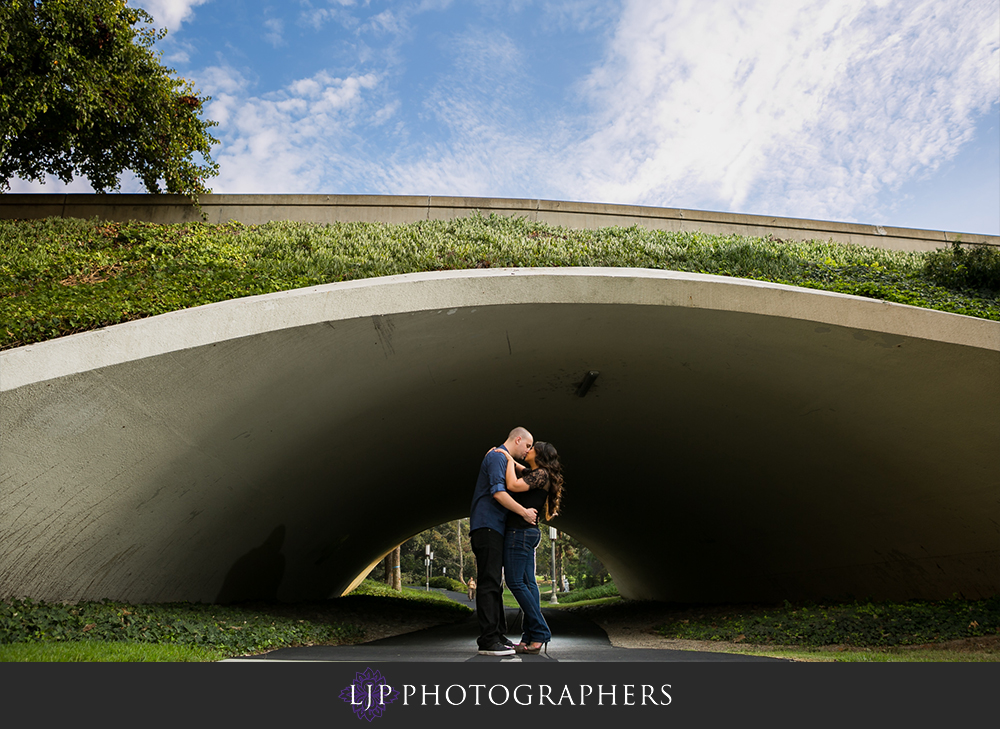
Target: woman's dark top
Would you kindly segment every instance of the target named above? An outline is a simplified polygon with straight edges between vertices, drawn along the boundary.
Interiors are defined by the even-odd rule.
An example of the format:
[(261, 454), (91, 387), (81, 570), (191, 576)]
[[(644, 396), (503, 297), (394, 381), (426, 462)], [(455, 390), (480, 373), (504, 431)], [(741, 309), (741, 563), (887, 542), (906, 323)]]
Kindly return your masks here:
[[(530, 488), (523, 492), (508, 492), (516, 502), (526, 508), (535, 508), (538, 513), (538, 520), (543, 519), (545, 512), (545, 504), (548, 497), (548, 489), (549, 477), (546, 469), (539, 468), (537, 469), (524, 471), (521, 477)], [(530, 524), (513, 511), (509, 511), (506, 520), (506, 529), (522, 529), (537, 528), (537, 524)]]

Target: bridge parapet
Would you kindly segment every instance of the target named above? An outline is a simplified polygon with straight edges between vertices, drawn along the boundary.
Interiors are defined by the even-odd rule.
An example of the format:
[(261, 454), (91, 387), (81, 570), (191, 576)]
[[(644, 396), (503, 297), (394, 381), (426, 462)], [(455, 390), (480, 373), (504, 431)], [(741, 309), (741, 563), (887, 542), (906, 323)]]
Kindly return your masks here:
[[(871, 246), (892, 250), (929, 252), (955, 242), (1000, 246), (1000, 236), (891, 227), (853, 223), (633, 205), (527, 199), (428, 196), (264, 194), (208, 194), (199, 199), (208, 223), (221, 223), (232, 220), (251, 225), (278, 220), (326, 223), (335, 222), (367, 222), (408, 223), (468, 216), (476, 212), (525, 217), (530, 220), (571, 228), (590, 228), (637, 225), (651, 229), (759, 236), (795, 241), (817, 240)], [(48, 217), (98, 218), (119, 221), (136, 220), (158, 223), (179, 223), (202, 219), (197, 209), (183, 196), (140, 194), (8, 194), (0, 195), (0, 219), (34, 219)]]

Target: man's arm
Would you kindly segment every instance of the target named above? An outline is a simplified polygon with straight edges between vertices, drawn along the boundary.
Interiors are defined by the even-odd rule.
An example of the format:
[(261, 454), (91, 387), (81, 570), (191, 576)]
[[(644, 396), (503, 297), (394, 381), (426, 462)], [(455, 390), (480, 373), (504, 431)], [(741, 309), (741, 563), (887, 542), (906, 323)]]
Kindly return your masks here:
[(519, 515), (531, 524), (535, 524), (537, 520), (537, 511), (533, 509), (527, 509), (515, 501), (505, 489), (507, 465), (506, 450), (500, 450), (496, 452), (486, 454), (489, 459), (488, 467), (490, 475), (491, 491), (493, 496), (501, 506)]
[(517, 503), (506, 491), (496, 491), (493, 495), (496, 500), (503, 506), (509, 510), (518, 514), (530, 524), (536, 524), (537, 520), (537, 510), (533, 508), (526, 508)]

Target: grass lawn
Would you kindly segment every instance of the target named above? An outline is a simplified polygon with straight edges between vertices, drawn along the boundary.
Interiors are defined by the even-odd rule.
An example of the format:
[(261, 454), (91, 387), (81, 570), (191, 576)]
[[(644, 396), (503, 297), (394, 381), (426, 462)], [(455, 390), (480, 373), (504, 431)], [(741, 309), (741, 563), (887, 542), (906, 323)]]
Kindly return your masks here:
[(82, 641), (78, 642), (20, 642), (0, 645), (0, 662), (198, 662), (217, 661), (227, 657), (225, 652), (217, 649), (183, 646), (122, 642)]
[(614, 626), (627, 626), (641, 635), (663, 639), (654, 641), (665, 648), (716, 651), (787, 658), (808, 661), (863, 662), (1000, 662), (1000, 597), (971, 601), (957, 599), (937, 601), (876, 602), (868, 600), (823, 604), (805, 603), (774, 605), (712, 605), (694, 606), (625, 600), (611, 597), (568, 604), (561, 609), (576, 610), (614, 633)]
[[(603, 586), (557, 594), (559, 605), (550, 604), (549, 595), (540, 584), (542, 609), (577, 611), (600, 625), (612, 635), (614, 626), (629, 626), (631, 632), (664, 639), (647, 642), (674, 649), (723, 652), (825, 662), (1000, 662), (1000, 597), (975, 601), (962, 600), (890, 602), (861, 601), (825, 604), (739, 605), (690, 606), (623, 600), (611, 582)], [(504, 605), (517, 608), (515, 598), (505, 589)]]
[[(350, 644), (468, 618), (471, 609), (434, 591), (406, 587), (400, 594), (380, 583), (366, 579), (350, 596), (320, 603), (215, 605), (185, 603), (140, 605), (107, 602), (72, 605), (37, 603), (24, 601), (0, 602), (0, 662), (127, 662), (210, 661), (260, 653), (286, 646)], [(912, 601), (901, 603), (865, 601), (822, 605), (789, 603), (772, 606), (688, 606), (625, 600), (613, 594), (613, 584), (574, 592), (582, 599), (551, 605), (543, 593), (541, 604), (544, 609), (576, 611), (607, 629), (626, 624), (648, 636), (660, 636), (662, 647), (771, 656), (806, 661), (867, 662), (1000, 662), (1000, 597), (989, 600)], [(517, 607), (508, 591), (504, 591), (505, 605)]]
[(367, 580), (346, 597), (314, 603), (244, 603), (233, 605), (182, 603), (136, 605), (107, 601), (69, 604), (22, 601), (0, 601), (0, 661), (215, 661), (223, 658), (258, 654), (284, 647), (308, 645), (337, 645), (358, 643), (419, 628), (463, 619), (471, 613), (470, 607), (455, 603), (438, 593), (408, 588), (398, 593), (383, 584)]

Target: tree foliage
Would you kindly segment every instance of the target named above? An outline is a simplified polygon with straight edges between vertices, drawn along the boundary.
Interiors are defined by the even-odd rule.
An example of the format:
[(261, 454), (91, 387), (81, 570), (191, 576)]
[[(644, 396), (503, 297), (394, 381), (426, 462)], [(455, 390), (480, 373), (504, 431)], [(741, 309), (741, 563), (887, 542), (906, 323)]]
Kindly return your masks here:
[(208, 130), (217, 123), (199, 116), (208, 97), (199, 97), (190, 83), (173, 76), (175, 70), (164, 67), (152, 45), (166, 34), (151, 27), (152, 18), (144, 10), (128, 7), (123, 0), (0, 0), (0, 189), (8, 189), (11, 177), (42, 181), (47, 173), (67, 182), (82, 174), (98, 192), (117, 189), (122, 172), (132, 170), (149, 191), (194, 195), (208, 191), (203, 181), (219, 171), (209, 155), (215, 142)]
[[(445, 574), (449, 577), (459, 580), (460, 566), (464, 569), (464, 580), (475, 575), (475, 565), (469, 537), (468, 518), (444, 523), (420, 533), (401, 545), (401, 570), (404, 583), (423, 585), (426, 579), (426, 569), (424, 564), (425, 546), (429, 544), (434, 553), (433, 576)], [(457, 532), (461, 529), (461, 545), (463, 557), (459, 559), (459, 538)]]
[[(424, 565), (425, 545), (429, 545), (434, 553), (433, 572), (432, 577), (445, 575), (457, 579), (459, 574), (458, 539), (455, 529), (461, 529), (461, 542), (463, 554), (462, 564), (465, 580), (476, 575), (476, 566), (469, 536), (469, 525), (467, 517), (456, 521), (444, 523), (420, 533), (401, 545), (401, 570), (404, 583), (423, 586), (428, 576)], [(605, 565), (583, 544), (561, 530), (556, 543), (557, 573), (568, 577), (575, 589), (604, 585), (610, 581), (611, 577)], [(541, 540), (536, 552), (536, 574), (547, 579), (551, 577), (551, 544), (548, 526), (543, 523), (541, 530)], [(375, 574), (382, 575), (381, 568)]]

